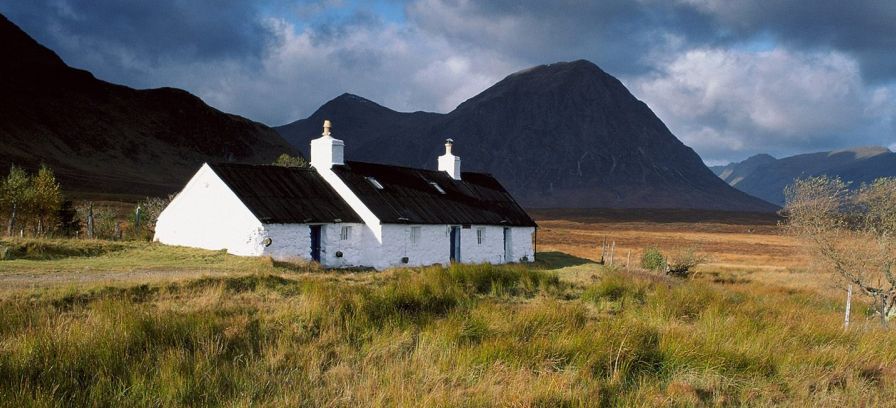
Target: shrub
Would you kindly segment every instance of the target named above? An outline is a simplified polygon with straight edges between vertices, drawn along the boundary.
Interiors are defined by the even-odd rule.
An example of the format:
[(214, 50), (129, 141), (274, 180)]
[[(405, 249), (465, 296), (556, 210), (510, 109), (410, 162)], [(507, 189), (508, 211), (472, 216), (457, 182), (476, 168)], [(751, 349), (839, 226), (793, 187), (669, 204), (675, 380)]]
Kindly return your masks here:
[(693, 271), (695, 267), (706, 262), (706, 256), (699, 254), (692, 248), (683, 250), (672, 256), (668, 263), (667, 274), (674, 277), (687, 278)]
[(661, 251), (656, 246), (645, 249), (641, 259), (641, 267), (648, 270), (657, 271), (661, 271), (666, 269), (667, 263), (665, 258)]

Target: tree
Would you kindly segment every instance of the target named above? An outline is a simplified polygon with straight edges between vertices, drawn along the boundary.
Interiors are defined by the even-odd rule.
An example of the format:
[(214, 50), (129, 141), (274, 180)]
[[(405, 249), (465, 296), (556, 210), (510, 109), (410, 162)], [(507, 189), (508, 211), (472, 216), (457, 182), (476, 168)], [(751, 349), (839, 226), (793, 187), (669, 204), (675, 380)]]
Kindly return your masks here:
[(302, 168), (309, 167), (308, 163), (303, 157), (295, 156), (291, 156), (288, 154), (284, 153), (277, 158), (273, 164), (277, 166), (286, 167)]
[(28, 211), (32, 195), (31, 183), (32, 185), (32, 179), (30, 175), (20, 167), (13, 165), (10, 169), (8, 176), (3, 180), (0, 186), (0, 202), (5, 212), (9, 214), (7, 226), (7, 235), (12, 235), (22, 214)]
[(62, 205), (63, 199), (60, 187), (55, 178), (53, 170), (42, 164), (37, 174), (33, 179), (32, 184), (32, 209), (36, 224), (36, 235), (44, 235), (56, 226), (58, 219), (58, 213)]
[(823, 176), (797, 180), (785, 190), (786, 203), (784, 214), (787, 219), (786, 229), (807, 244), (815, 258), (828, 267), (833, 273), (837, 283), (856, 286), (860, 292), (871, 299), (872, 305), (884, 326), (896, 313), (896, 211), (896, 178), (883, 178), (854, 190), (840, 179)]
[[(135, 234), (138, 238), (151, 240), (154, 234), (157, 221), (161, 213), (173, 199), (175, 195), (172, 194), (165, 198), (157, 197), (148, 197), (144, 200), (138, 203), (132, 216), (132, 221), (135, 227)], [(139, 208), (139, 221), (137, 216)]]

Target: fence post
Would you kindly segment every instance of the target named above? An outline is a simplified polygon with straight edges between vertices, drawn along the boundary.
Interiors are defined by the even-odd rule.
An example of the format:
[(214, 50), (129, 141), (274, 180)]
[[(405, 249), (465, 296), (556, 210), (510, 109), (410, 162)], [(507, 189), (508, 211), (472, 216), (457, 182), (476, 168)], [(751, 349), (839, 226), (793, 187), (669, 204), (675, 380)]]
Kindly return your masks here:
[(135, 220), (134, 231), (135, 237), (139, 238), (140, 236), (139, 231), (140, 233), (141, 213), (141, 206), (138, 204), (135, 211)]
[(87, 233), (88, 239), (92, 239), (95, 237), (94, 232), (94, 223), (93, 204), (91, 201), (88, 205), (87, 224)]
[(612, 244), (610, 251), (609, 258), (609, 264), (612, 265), (614, 264), (615, 246), (615, 241), (613, 241)]
[(851, 302), (852, 290), (852, 284), (848, 284), (847, 294), (847, 298), (845, 311), (844, 330), (847, 330), (849, 325), (850, 317)]

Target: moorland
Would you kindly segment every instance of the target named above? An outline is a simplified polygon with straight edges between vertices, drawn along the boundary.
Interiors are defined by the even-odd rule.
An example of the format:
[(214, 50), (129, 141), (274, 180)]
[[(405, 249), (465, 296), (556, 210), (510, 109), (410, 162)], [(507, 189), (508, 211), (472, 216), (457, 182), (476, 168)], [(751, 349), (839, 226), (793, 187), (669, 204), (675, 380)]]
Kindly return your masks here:
[[(530, 265), (458, 265), (378, 271), (365, 270), (325, 271), (312, 265), (233, 256), (220, 252), (170, 247), (145, 242), (88, 240), (4, 240), (9, 259), (0, 263), (0, 404), (10, 406), (106, 405), (419, 406), (872, 405), (886, 405), (896, 397), (896, 340), (879, 326), (859, 297), (853, 301), (853, 325), (843, 330), (844, 298), (825, 271), (814, 268), (796, 240), (782, 234), (774, 216), (672, 211), (533, 211), (539, 222), (537, 263)], [(686, 246), (706, 254), (705, 262), (686, 280), (639, 268), (639, 257), (648, 246), (670, 253)], [(614, 264), (599, 264), (603, 242), (615, 243)]]

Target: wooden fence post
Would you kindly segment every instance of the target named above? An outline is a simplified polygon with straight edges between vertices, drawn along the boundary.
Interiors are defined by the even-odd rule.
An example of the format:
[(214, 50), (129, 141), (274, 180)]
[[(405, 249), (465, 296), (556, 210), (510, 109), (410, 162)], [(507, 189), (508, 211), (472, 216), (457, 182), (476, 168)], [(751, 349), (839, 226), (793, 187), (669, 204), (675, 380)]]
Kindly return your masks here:
[(844, 330), (847, 330), (849, 325), (850, 317), (851, 302), (852, 290), (852, 284), (848, 284), (847, 294), (847, 298), (845, 311)]

